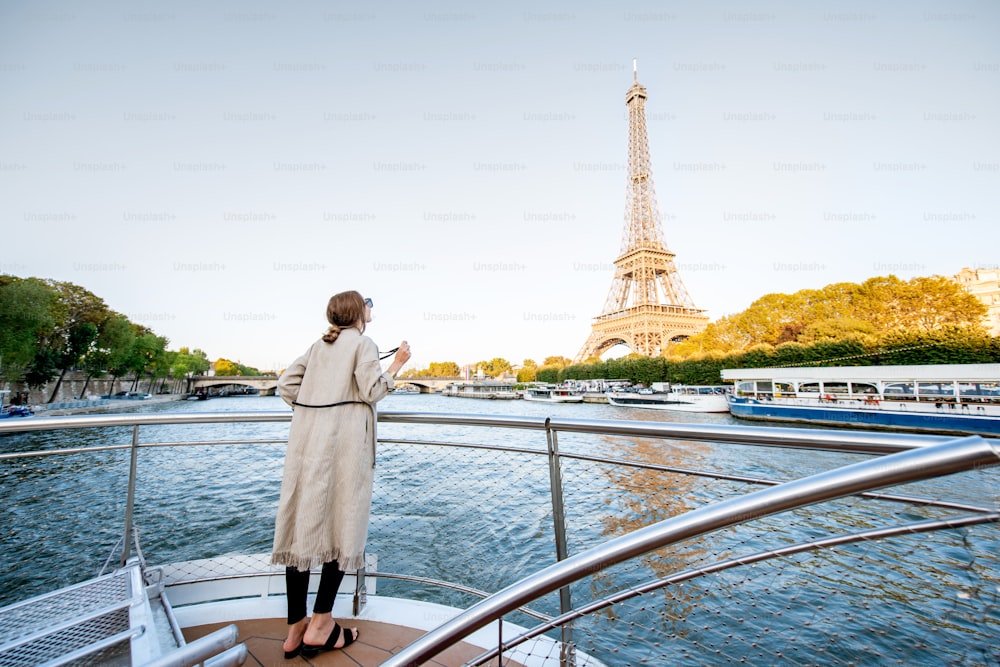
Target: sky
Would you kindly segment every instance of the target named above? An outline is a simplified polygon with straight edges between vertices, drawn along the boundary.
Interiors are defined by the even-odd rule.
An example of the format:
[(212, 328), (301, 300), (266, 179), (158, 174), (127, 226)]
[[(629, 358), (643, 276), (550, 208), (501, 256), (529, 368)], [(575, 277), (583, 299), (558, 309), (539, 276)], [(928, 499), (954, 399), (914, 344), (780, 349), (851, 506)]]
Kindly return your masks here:
[(636, 74), (649, 93), (646, 105), (652, 171), (667, 242), (694, 303), (713, 319), (742, 311), (760, 296), (891, 274), (906, 278), (1000, 265), (1000, 4), (987, 0), (807, 3), (788, 1), (466, 3), (342, 2), (6, 2), (0, 4), (0, 273), (73, 281), (103, 298), (109, 307), (169, 338), (169, 348), (191, 347), (262, 369), (282, 369), (326, 330), (325, 305), (331, 294), (354, 288), (375, 301), (369, 334), (384, 351), (408, 340), (416, 369), (438, 360), (467, 364), (500, 356), (512, 362), (578, 354), (610, 289), (624, 225), (627, 152), (626, 92)]

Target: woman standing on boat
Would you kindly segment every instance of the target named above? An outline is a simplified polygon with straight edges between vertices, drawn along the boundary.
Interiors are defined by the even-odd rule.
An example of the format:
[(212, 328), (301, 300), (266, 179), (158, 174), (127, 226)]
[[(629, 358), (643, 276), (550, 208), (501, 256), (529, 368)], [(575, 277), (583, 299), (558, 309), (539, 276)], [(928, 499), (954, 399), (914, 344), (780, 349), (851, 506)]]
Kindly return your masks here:
[[(289, 632), (283, 647), (287, 658), (346, 647), (359, 637), (357, 628), (345, 630), (331, 618), (334, 600), (346, 570), (356, 570), (364, 564), (375, 460), (376, 426), (375, 404), (394, 387), (393, 378), (410, 357), (409, 345), (403, 340), (387, 372), (382, 371), (376, 344), (362, 333), (371, 318), (372, 301), (352, 290), (332, 296), (327, 306), (328, 331), (286, 369), (277, 382), (280, 395), (293, 409), (275, 530), (272, 563), (286, 565)], [(310, 568), (322, 564), (322, 572), (311, 620), (307, 616), (307, 596)]]

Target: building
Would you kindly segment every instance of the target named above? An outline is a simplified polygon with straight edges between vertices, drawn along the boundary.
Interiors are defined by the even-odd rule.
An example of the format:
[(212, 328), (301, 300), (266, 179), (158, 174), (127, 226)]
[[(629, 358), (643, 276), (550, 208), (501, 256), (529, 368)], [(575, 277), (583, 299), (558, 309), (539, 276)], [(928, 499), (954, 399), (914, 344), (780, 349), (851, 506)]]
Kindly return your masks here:
[(1000, 268), (964, 268), (953, 278), (969, 292), (978, 298), (989, 308), (986, 318), (985, 325), (992, 336), (1000, 336)]

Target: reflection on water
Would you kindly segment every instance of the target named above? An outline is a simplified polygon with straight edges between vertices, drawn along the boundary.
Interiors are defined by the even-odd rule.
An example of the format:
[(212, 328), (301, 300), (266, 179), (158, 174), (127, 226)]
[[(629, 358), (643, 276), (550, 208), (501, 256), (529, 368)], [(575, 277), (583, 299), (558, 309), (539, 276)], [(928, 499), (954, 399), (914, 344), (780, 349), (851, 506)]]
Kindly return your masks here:
[[(603, 536), (608, 539), (629, 533), (649, 525), (684, 513), (691, 509), (691, 499), (699, 478), (679, 472), (631, 466), (609, 466), (604, 469), (609, 490), (608, 511), (602, 518)], [(707, 555), (699, 539), (695, 538), (654, 551), (639, 559), (642, 569), (636, 570), (636, 564), (608, 569), (591, 577), (591, 595), (593, 599), (601, 599), (631, 585), (637, 585), (654, 577), (661, 578), (684, 570)], [(619, 438), (604, 438), (609, 456), (643, 465), (667, 466), (675, 468), (698, 469), (705, 457), (712, 453), (712, 447), (704, 443), (631, 438), (625, 443)], [(662, 598), (658, 606), (664, 613), (651, 615), (647, 622), (655, 631), (683, 637), (688, 633), (682, 622), (688, 617), (695, 601), (689, 591), (681, 585), (658, 590), (650, 595)], [(620, 610), (610, 606), (599, 613), (609, 621), (615, 621)], [(604, 627), (603, 631), (613, 633), (620, 631), (612, 624)]]

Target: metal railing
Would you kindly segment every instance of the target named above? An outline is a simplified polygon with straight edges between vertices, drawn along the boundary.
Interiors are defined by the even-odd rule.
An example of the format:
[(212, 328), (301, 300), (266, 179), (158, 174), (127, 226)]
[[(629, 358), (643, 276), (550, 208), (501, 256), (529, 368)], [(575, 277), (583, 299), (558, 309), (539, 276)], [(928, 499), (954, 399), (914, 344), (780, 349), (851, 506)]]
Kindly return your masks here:
[[(401, 562), (398, 553), (407, 541), (434, 543), (436, 535), (455, 522), (448, 515), (436, 522), (426, 538), (411, 528), (416, 520), (432, 523), (439, 508), (455, 501), (451, 491), (477, 509), (496, 504), (502, 517), (527, 508), (550, 523), (551, 539), (525, 559), (542, 565), (525, 578), (516, 564), (505, 569), (499, 582), (476, 568), (482, 562), (497, 562), (510, 547), (470, 541), (468, 558), (451, 569), (487, 579), (449, 583), (455, 590), (496, 592), (417, 641), (386, 664), (416, 664), (476, 629), (536, 601), (549, 613), (530, 612), (525, 618), (546, 619), (519, 637), (500, 639), (497, 649), (478, 658), (476, 664), (512, 650), (534, 636), (557, 629), (561, 663), (586, 663), (590, 655), (614, 655), (626, 642), (602, 610), (625, 607), (627, 602), (664, 589), (812, 551), (831, 553), (841, 546), (946, 531), (964, 536), (976, 526), (998, 522), (998, 501), (994, 490), (970, 495), (921, 486), (915, 494), (874, 492), (887, 485), (911, 484), (959, 471), (981, 472), (999, 461), (996, 441), (853, 431), (419, 413), (383, 412), (371, 538), (380, 556), (380, 572), (367, 574), (390, 582), (448, 580), (447, 576), (430, 577), (418, 568), (441, 563)], [(0, 454), (0, 466), (44, 457), (128, 453), (121, 560), (127, 558), (134, 530), (163, 510), (152, 511), (139, 478), (170, 473), (159, 464), (143, 466), (143, 451), (250, 446), (267, 457), (226, 475), (251, 479), (273, 497), (259, 501), (268, 512), (275, 503), (285, 433), (262, 437), (141, 441), (140, 427), (288, 423), (289, 412), (243, 413), (170, 413), (52, 418), (0, 423), (0, 433), (128, 427), (128, 442)], [(604, 445), (609, 442), (710, 443), (712, 447), (743, 446), (751, 450), (811, 452), (836, 459), (832, 468), (792, 482), (781, 477), (718, 469), (716, 458), (706, 457), (697, 468), (665, 460), (609, 456)], [(972, 611), (991, 638), (997, 637), (997, 587), (990, 584), (998, 579), (994, 530), (985, 544), (962, 537), (967, 560), (977, 565), (982, 582), (967, 595), (981, 605)], [(586, 514), (599, 506), (614, 520), (628, 515), (632, 508), (613, 506), (624, 498), (648, 501), (651, 517), (642, 517), (643, 528), (612, 530), (613, 537)], [(699, 500), (683, 512), (666, 502), (671, 517), (654, 522), (661, 496), (671, 496), (678, 479), (701, 479), (703, 485), (677, 486)], [(638, 640), (655, 643), (663, 628), (679, 625), (674, 598), (664, 598), (664, 610), (640, 628)], [(680, 566), (664, 574), (652, 553), (708, 536), (718, 540), (707, 557), (694, 548), (669, 554), (663, 561), (678, 557)], [(755, 550), (776, 525), (788, 525), (807, 535), (821, 528), (828, 535)], [(437, 473), (446, 483), (404, 488), (416, 459), (428, 465), (455, 468)], [(810, 506), (857, 494), (863, 499), (845, 511), (787, 516)], [(893, 522), (889, 526), (836, 532), (838, 525), (877, 519)], [(601, 577), (618, 566), (631, 564), (630, 569), (614, 571), (623, 582), (610, 591)], [(495, 445), (496, 433), (538, 432), (539, 440), (509, 437)], [(738, 485), (768, 486), (757, 493), (727, 498)], [(263, 519), (257, 535), (255, 545), (268, 543), (270, 525)], [(874, 517), (871, 502), (902, 508)], [(844, 468), (840, 459), (886, 455)], [(882, 552), (850, 557), (865, 564), (883, 558)], [(726, 529), (744, 530), (731, 542), (724, 541)], [(481, 431), (490, 434), (490, 443), (470, 442)], [(479, 473), (488, 466), (495, 467), (503, 477)], [(783, 524), (761, 523), (780, 512)], [(421, 427), (430, 429), (429, 437), (412, 438)], [(643, 479), (619, 478), (622, 469)], [(544, 497), (548, 510), (538, 509), (537, 498)], [(485, 515), (482, 523), (495, 526), (495, 517)], [(589, 578), (590, 590), (573, 587)], [(712, 590), (703, 599), (714, 600), (722, 594)], [(735, 611), (730, 620), (735, 626), (743, 622)], [(513, 526), (533, 520), (514, 516)], [(456, 455), (427, 454), (446, 448)], [(156, 542), (156, 534), (144, 528), (144, 536)], [(836, 644), (831, 640), (814, 642), (823, 648)], [(402, 544), (389, 538), (405, 531)], [(430, 509), (413, 506), (424, 497)], [(732, 584), (719, 578), (719, 591)], [(558, 591), (557, 599), (546, 601), (546, 595)], [(561, 436), (573, 446), (560, 448)], [(912, 518), (914, 511), (934, 515)], [(595, 627), (580, 625), (585, 616)]]
[[(618, 563), (646, 554), (656, 549), (741, 522), (849, 495), (1000, 463), (1000, 450), (996, 450), (980, 437), (969, 437), (896, 454), (881, 460), (868, 461), (783, 484), (738, 498), (695, 510), (636, 531), (561, 561), (525, 578), (474, 606), (451, 621), (428, 633), (383, 663), (386, 667), (420, 665), (483, 626), (544, 595)], [(983, 516), (982, 521), (997, 521), (1000, 514), (992, 513)]]

